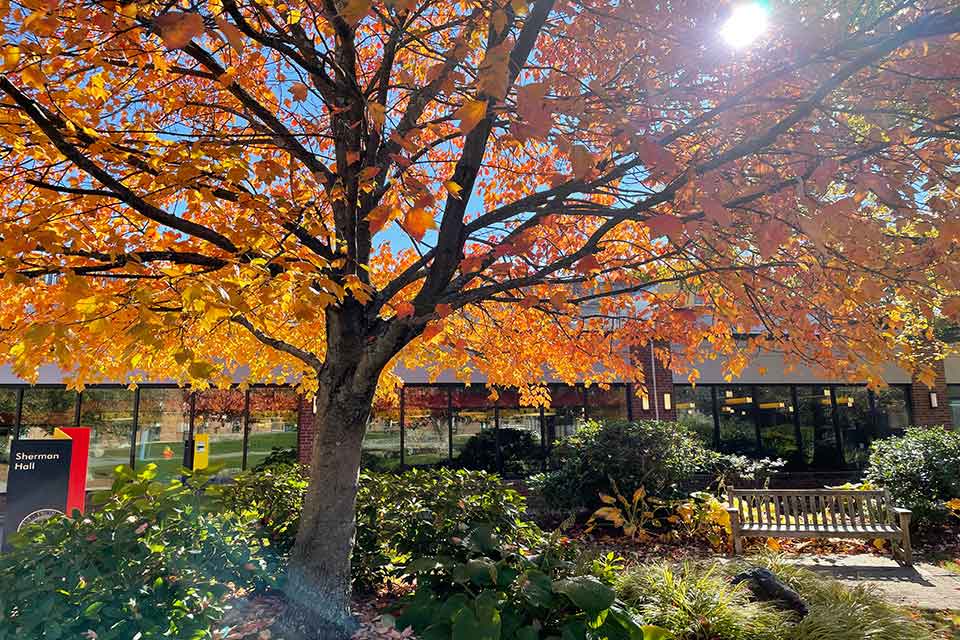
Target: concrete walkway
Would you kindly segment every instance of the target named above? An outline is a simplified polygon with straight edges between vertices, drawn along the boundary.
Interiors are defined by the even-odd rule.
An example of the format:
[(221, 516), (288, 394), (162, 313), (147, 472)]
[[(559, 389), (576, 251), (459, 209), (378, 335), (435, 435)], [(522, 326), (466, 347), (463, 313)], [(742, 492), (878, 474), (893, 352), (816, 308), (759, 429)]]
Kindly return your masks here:
[(866, 555), (839, 556), (795, 556), (795, 562), (820, 574), (834, 578), (848, 585), (865, 584), (874, 585), (884, 593), (891, 603), (928, 609), (960, 609), (960, 576), (933, 564), (918, 562), (911, 568), (902, 566), (890, 557)]

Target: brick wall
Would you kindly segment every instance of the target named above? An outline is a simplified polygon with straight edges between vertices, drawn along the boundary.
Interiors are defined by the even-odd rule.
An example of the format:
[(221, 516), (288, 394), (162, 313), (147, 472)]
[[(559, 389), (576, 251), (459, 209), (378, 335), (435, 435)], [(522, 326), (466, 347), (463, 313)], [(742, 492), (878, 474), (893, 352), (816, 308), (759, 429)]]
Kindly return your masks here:
[(309, 465), (315, 431), (315, 417), (313, 401), (302, 396), (300, 397), (298, 412), (298, 443), (299, 461), (303, 464)]
[[(910, 388), (913, 424), (927, 426), (944, 425), (951, 427), (952, 419), (947, 392), (945, 370), (942, 360), (937, 365), (937, 374), (933, 386), (930, 387), (914, 378)], [(930, 392), (936, 393), (938, 401), (938, 407), (934, 409), (931, 405)]]
[[(643, 408), (643, 399), (635, 393), (631, 393), (632, 415), (634, 420), (656, 419), (659, 415), (660, 420), (671, 421), (676, 419), (675, 405), (676, 399), (674, 394), (672, 372), (664, 366), (662, 362), (655, 357), (651, 369), (651, 343), (642, 346), (633, 348), (632, 353), (634, 363), (642, 368), (648, 397), (648, 410)], [(665, 393), (670, 395), (670, 409), (665, 408)], [(669, 345), (663, 344), (656, 344), (657, 349), (665, 349)]]

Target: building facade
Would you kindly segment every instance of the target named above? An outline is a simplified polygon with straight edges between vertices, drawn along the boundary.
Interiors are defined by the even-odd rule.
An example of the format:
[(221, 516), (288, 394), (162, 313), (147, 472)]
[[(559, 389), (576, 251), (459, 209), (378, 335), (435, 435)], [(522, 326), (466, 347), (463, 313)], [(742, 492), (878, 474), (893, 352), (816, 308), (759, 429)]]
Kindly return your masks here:
[[(856, 382), (820, 378), (805, 369), (785, 374), (783, 363), (776, 354), (762, 354), (734, 383), (726, 382), (719, 368), (709, 363), (700, 369), (701, 378), (695, 387), (664, 367), (645, 349), (633, 355), (645, 369), (646, 395), (630, 384), (613, 381), (605, 386), (550, 383), (552, 400), (550, 408), (523, 407), (515, 390), (500, 389), (495, 401), (481, 379), (469, 386), (445, 376), (431, 383), (420, 370), (400, 372), (406, 382), (395, 404), (376, 407), (363, 445), (367, 461), (382, 467), (432, 464), (458, 458), (473, 437), (488, 431), (502, 447), (515, 440), (535, 449), (543, 461), (553, 440), (573, 433), (589, 419), (646, 419), (677, 420), (691, 427), (711, 448), (750, 456), (783, 458), (792, 470), (855, 470), (864, 466), (871, 441), (897, 433), (909, 425), (960, 426), (960, 358), (947, 359), (931, 389), (892, 367), (887, 373), (888, 387), (875, 392)], [(308, 458), (314, 430), (313, 405), (287, 386), (258, 386), (197, 392), (167, 384), (140, 384), (135, 390), (119, 385), (95, 385), (79, 393), (66, 390), (56, 369), (44, 368), (38, 384), (29, 386), (0, 368), (0, 492), (5, 491), (10, 442), (16, 438), (49, 438), (56, 426), (92, 427), (89, 487), (108, 487), (114, 466), (157, 464), (162, 476), (176, 476), (183, 457), (183, 442), (193, 434), (210, 434), (211, 463), (222, 464), (227, 475), (253, 467), (275, 448), (298, 447), (302, 461)]]

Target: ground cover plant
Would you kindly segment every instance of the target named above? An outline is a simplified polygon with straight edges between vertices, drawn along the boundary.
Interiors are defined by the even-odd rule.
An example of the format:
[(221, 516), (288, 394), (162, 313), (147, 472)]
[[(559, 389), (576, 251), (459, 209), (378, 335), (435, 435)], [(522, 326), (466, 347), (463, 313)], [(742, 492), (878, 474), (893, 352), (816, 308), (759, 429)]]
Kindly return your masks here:
[(644, 624), (617, 601), (615, 590), (590, 574), (574, 575), (568, 553), (555, 547), (556, 539), (546, 540), (537, 555), (529, 556), (518, 553), (515, 547), (503, 544), (487, 527), (480, 527), (470, 532), (451, 556), (419, 558), (411, 567), (417, 577), (418, 591), (403, 601), (396, 625), (400, 630), (411, 626), (423, 639), (446, 640), (535, 640), (560, 637), (570, 640), (601, 638), (632, 640), (658, 640), (668, 637), (662, 629)]
[(281, 568), (272, 554), (255, 519), (241, 513), (208, 511), (203, 491), (209, 475), (191, 474), (186, 485), (178, 480), (162, 483), (155, 481), (156, 468), (150, 465), (137, 473), (119, 466), (112, 489), (97, 495), (95, 506), (88, 515), (76, 519), (54, 518), (28, 528), (13, 537), (13, 549), (0, 555), (0, 639), (71, 640), (87, 637), (105, 640), (172, 638), (206, 638), (210, 627), (223, 613), (224, 599), (237, 588), (256, 590), (274, 585)]

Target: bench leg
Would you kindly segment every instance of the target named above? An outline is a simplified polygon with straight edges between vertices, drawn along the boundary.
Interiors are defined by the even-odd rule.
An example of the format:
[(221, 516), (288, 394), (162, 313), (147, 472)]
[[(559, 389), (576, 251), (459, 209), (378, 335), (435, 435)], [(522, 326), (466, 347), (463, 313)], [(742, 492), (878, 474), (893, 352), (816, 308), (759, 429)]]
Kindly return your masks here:
[(742, 544), (742, 539), (740, 535), (739, 512), (734, 509), (727, 509), (730, 518), (731, 536), (734, 556), (742, 555), (743, 551)]
[(911, 513), (900, 513), (900, 525), (902, 532), (901, 544), (903, 555), (903, 561), (905, 566), (909, 567), (913, 566), (912, 557), (912, 546), (910, 536), (910, 525)]

